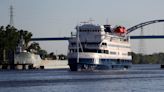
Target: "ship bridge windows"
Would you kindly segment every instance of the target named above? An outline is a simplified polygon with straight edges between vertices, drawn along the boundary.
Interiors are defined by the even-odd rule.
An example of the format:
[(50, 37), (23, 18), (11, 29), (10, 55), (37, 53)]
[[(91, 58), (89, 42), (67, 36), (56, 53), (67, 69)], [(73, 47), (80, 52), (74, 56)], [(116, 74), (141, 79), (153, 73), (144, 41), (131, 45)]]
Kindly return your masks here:
[[(95, 42), (81, 42), (81, 44), (83, 47), (90, 46), (97, 46), (101, 43)], [(69, 46), (76, 46), (78, 45), (74, 42), (69, 44), (71, 45)]]
[(105, 27), (104, 31), (107, 32), (111, 33), (112, 32), (111, 25), (104, 25), (104, 29)]
[(83, 32), (100, 32), (100, 30), (92, 29), (81, 29), (78, 31)]

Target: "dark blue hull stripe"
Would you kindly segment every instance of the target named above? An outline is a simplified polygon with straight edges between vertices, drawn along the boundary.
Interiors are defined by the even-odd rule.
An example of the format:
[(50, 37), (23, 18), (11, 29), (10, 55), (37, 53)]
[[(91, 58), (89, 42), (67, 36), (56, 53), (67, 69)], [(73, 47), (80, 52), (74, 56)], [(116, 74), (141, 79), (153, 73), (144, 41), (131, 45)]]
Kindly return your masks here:
[(79, 64), (84, 64), (97, 65), (102, 65), (109, 66), (114, 65), (118, 66), (125, 65), (131, 65), (132, 64), (132, 60), (128, 60), (114, 59), (99, 59), (99, 64), (96, 64), (94, 61), (94, 59), (88, 59), (84, 58), (86, 59), (82, 58), (84, 59), (80, 58), (78, 63), (76, 58), (72, 58), (74, 59), (68, 59), (68, 64), (76, 64), (74, 63)]

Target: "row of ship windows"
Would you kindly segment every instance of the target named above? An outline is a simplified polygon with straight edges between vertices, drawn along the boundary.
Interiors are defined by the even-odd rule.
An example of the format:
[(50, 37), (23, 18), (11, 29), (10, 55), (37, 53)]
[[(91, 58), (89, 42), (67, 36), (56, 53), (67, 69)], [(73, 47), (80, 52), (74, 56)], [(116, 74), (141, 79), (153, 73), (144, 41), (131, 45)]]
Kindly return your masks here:
[(117, 41), (124, 42), (128, 42), (129, 39), (116, 38), (111, 38), (110, 41)]
[[(87, 43), (83, 42), (80, 44), (85, 45), (92, 45), (97, 46), (101, 43)], [(76, 46), (76, 43), (71, 43), (72, 46)]]
[[(84, 49), (83, 52), (88, 52), (101, 53), (115, 55), (117, 55), (117, 52), (111, 51), (110, 52), (107, 50), (97, 50), (91, 49), (93, 50), (89, 49), (91, 50), (87, 49)], [(131, 52), (127, 52), (129, 53), (122, 53), (123, 56), (131, 56)], [(77, 52), (77, 50), (75, 49), (70, 49), (70, 53)], [(79, 52), (82, 52), (81, 48), (80, 50), (79, 48)], [(119, 55), (119, 52), (118, 53)]]
[(131, 62), (131, 60), (118, 59), (100, 59), (100, 62), (107, 63), (112, 63), (119, 64), (124, 63), (125, 64)]
[[(99, 59), (100, 63), (106, 64), (104, 63), (109, 64), (109, 63), (116, 64), (124, 64), (122, 63), (127, 64), (128, 64), (132, 61), (131, 60), (117, 59)], [(94, 61), (94, 59), (88, 59), (86, 58), (87, 59), (82, 58), (84, 59), (80, 58), (79, 61), (81, 63), (93, 63)], [(77, 59), (69, 59), (69, 61), (75, 61)]]
[[(112, 47), (116, 47), (125, 48), (131, 48), (129, 46), (125, 46), (115, 45), (110, 44), (107, 46)], [(106, 46), (108, 45), (106, 43), (102, 43), (102, 46)]]
[[(109, 51), (107, 50), (102, 50), (90, 49), (83, 49), (83, 52), (88, 52), (101, 53), (109, 54)], [(78, 52), (77, 51), (76, 49), (70, 49), (70, 53), (74, 52)], [(81, 48), (80, 50), (79, 48), (79, 52), (82, 52)]]
[[(128, 46), (126, 46), (114, 45), (109, 44), (108, 46), (111, 47), (124, 48), (131, 48)], [(82, 44), (82, 46), (98, 46), (98, 44)], [(107, 44), (106, 43), (102, 43), (101, 47), (102, 46), (107, 46)], [(76, 44), (74, 43), (72, 43), (71, 46), (76, 46)]]
[(100, 30), (80, 30), (80, 32), (100, 32)]
[(109, 45), (107, 46), (114, 47), (125, 48), (131, 48), (129, 46), (125, 46), (113, 45)]

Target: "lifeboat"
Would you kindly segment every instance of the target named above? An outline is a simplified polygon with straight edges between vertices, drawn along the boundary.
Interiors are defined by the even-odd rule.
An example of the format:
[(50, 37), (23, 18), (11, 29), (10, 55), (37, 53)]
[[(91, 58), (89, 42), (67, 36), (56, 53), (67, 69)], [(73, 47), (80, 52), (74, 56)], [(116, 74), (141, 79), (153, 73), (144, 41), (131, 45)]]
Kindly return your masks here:
[(122, 35), (126, 33), (127, 33), (127, 32), (126, 28), (122, 26), (119, 26), (114, 29), (114, 33)]

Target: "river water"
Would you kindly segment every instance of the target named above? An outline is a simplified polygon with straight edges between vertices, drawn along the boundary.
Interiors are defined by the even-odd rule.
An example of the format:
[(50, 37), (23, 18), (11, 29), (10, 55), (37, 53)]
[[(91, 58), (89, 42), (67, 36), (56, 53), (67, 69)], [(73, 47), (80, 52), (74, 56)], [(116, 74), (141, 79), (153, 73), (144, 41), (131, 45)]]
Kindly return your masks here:
[(59, 70), (7, 70), (0, 70), (0, 92), (164, 92), (164, 70), (160, 69), (160, 65), (133, 65), (131, 69), (125, 70), (115, 70), (95, 71), (71, 72), (67, 69)]

